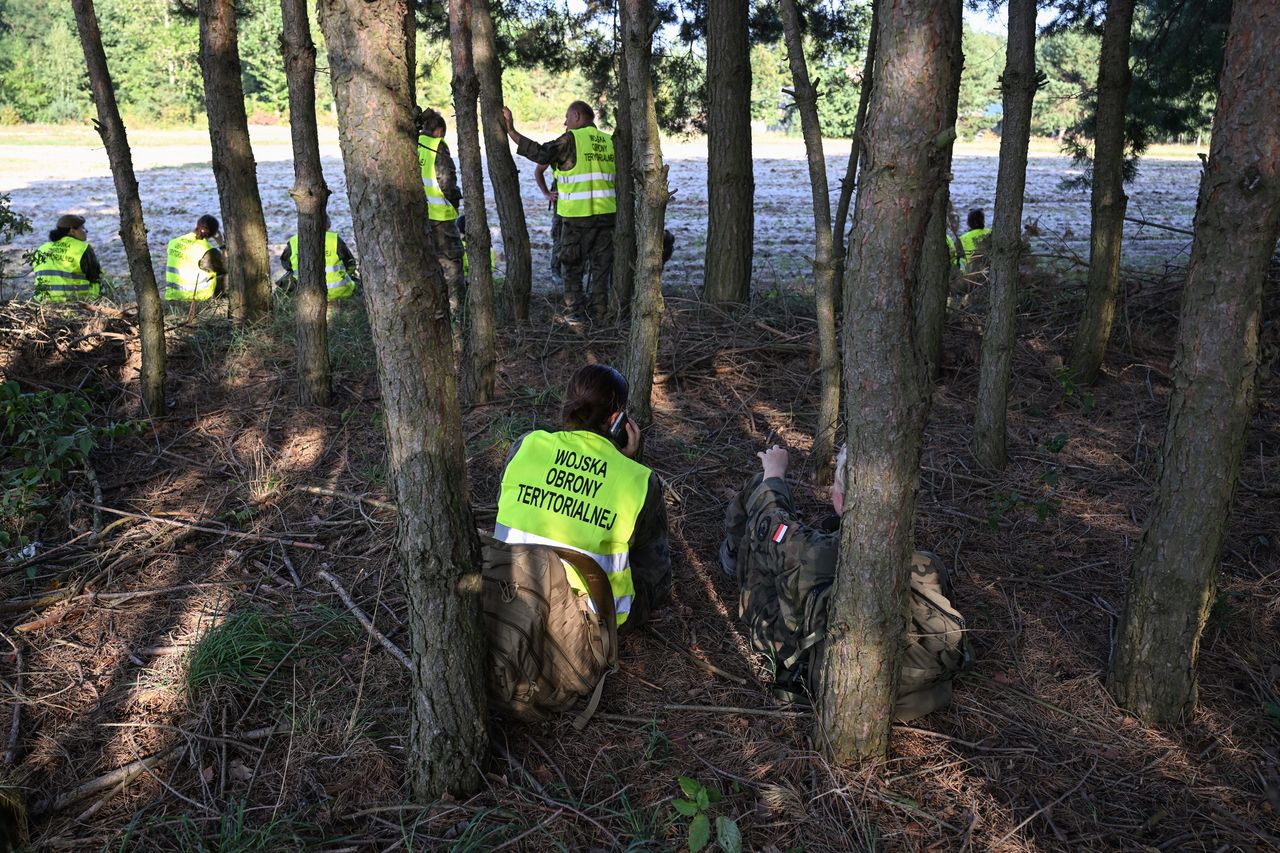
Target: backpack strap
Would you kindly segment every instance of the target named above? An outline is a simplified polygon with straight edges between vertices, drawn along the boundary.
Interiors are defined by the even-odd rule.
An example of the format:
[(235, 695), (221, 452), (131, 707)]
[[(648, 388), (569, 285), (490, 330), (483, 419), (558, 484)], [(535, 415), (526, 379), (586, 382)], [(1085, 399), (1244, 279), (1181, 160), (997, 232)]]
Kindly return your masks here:
[(602, 673), (585, 708), (573, 722), (575, 729), (582, 730), (597, 710), (607, 676), (617, 668), (618, 656), (617, 622), (613, 594), (606, 575), (594, 559), (566, 548), (556, 548), (555, 553), (565, 562), (573, 566), (582, 578), (601, 621), (601, 644), (603, 648), (603, 660), (597, 654), (597, 662), (601, 665)]

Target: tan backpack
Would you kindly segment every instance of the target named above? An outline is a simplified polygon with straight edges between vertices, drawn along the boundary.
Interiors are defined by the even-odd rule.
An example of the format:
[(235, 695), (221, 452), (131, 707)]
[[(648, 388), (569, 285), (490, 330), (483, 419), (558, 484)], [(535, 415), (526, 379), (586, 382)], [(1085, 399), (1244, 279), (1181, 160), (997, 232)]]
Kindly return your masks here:
[[(606, 676), (618, 667), (618, 638), (613, 595), (605, 573), (593, 559), (577, 552), (538, 545), (510, 545), (486, 538), (483, 553), (482, 613), (489, 643), (487, 685), (492, 707), (521, 720), (543, 720), (571, 709), (581, 698), (588, 697), (587, 705), (574, 721), (575, 728), (582, 729), (598, 707)], [(585, 596), (570, 586), (566, 573), (575, 570), (590, 592)]]

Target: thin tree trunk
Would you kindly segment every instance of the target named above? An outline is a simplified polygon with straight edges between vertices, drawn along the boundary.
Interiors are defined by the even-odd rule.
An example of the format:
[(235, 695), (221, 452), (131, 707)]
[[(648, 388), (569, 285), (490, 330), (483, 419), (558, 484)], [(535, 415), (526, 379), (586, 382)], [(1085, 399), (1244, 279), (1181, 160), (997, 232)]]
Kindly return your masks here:
[(1151, 723), (1188, 721), (1197, 701), (1196, 666), (1202, 631), (1215, 596), (1215, 579), (1253, 402), (1263, 285), (1280, 230), (1280, 56), (1274, 48), (1280, 38), (1280, 11), (1271, 0), (1235, 0), (1227, 41), (1209, 157), (1201, 182), (1192, 252), (1183, 297), (1172, 394), (1155, 500), (1130, 573), (1128, 598), (1120, 621), (1109, 687), (1119, 704)]
[(1032, 107), (1039, 80), (1035, 63), (1036, 0), (1009, 0), (1007, 54), (1002, 80), (1003, 120), (994, 210), (988, 321), (982, 344), (973, 449), (978, 462), (991, 469), (1002, 470), (1006, 463), (1006, 416), (1012, 357), (1016, 338), (1015, 312), (1022, 242), (1022, 218)]
[(127, 254), (131, 278), (138, 303), (141, 358), (140, 387), (144, 410), (151, 417), (163, 416), (166, 412), (164, 383), (166, 368), (163, 310), (147, 240), (143, 214), (126, 131), (118, 109), (92, 0), (73, 0), (73, 8), (89, 74), (92, 93), (98, 116), (96, 127), (108, 154), (119, 203), (121, 224), (120, 232)]
[[(871, 22), (866, 55), (863, 68), (852, 142), (845, 176), (842, 180), (833, 227), (833, 255), (837, 264), (837, 280), (842, 282), (844, 278), (846, 253), (845, 232), (849, 211), (857, 181), (858, 168), (866, 150), (863, 141), (866, 111), (872, 91), (876, 46), (876, 30), (879, 2), (873, 0)], [(837, 301), (841, 295), (837, 293)]]
[(1099, 375), (1112, 330), (1119, 284), (1119, 271), (1124, 220), (1128, 199), (1123, 187), (1126, 103), (1130, 86), (1129, 47), (1135, 0), (1108, 0), (1100, 53), (1092, 193), (1091, 250), (1086, 301), (1069, 359), (1075, 380), (1091, 384)]
[(385, 414), (389, 480), (398, 508), (397, 551), (407, 591), (414, 666), (409, 737), (411, 790), (418, 801), (434, 800), (447, 793), (464, 796), (479, 787), (487, 745), (483, 667), (485, 651), (478, 610), (480, 585), (478, 545), (467, 500), (465, 460), (447, 298), (434, 258), (427, 250), (427, 211), (415, 149), (416, 135), (406, 83), (403, 24), (407, 0), (320, 0), (320, 19), (328, 48), (348, 190), (362, 263), (362, 274)]
[(199, 61), (202, 69), (212, 155), (212, 166), (219, 195), (222, 225), (226, 238), (230, 314), (237, 324), (258, 322), (271, 314), (272, 299), (266, 228), (248, 130), (237, 40), (237, 26), (234, 0), (198, 0), (200, 46)]
[(468, 264), (468, 334), (464, 359), (463, 391), (472, 403), (486, 402), (492, 398), (496, 379), (496, 342), (492, 267), (490, 257), (490, 237), (486, 214), (477, 102), (479, 87), (472, 51), (472, 0), (449, 0), (450, 43), (453, 65), (452, 83), (459, 154), (460, 177), (464, 194)]
[[(924, 356), (926, 375), (931, 383), (940, 379), (943, 354), (943, 336), (952, 271), (946, 238), (948, 212), (951, 206), (950, 191), (951, 165), (954, 147), (962, 63), (954, 63), (948, 91), (947, 122), (952, 131), (951, 138), (941, 155), (944, 174), (948, 177), (939, 185), (931, 204), (922, 258), (916, 307), (917, 343)], [(953, 29), (954, 49), (958, 56), (961, 50), (962, 28), (958, 22)]]
[(906, 628), (908, 581), (923, 429), (930, 401), (922, 359), (911, 342), (916, 340), (912, 307), (930, 204), (943, 177), (944, 153), (955, 133), (948, 120), (949, 89), (955, 63), (961, 62), (954, 30), (960, 23), (960, 0), (899, 0), (880, 9), (874, 91), (867, 118), (867, 157), (857, 198), (850, 261), (854, 276), (846, 278), (844, 340), (846, 414), (849, 456), (839, 560), (829, 608), (827, 645), (818, 700), (818, 740), (830, 758), (840, 763), (882, 759), (887, 752), (900, 650)]
[(819, 408), (811, 460), (817, 483), (830, 483), (839, 409), (839, 357), (836, 336), (835, 311), (835, 264), (833, 258), (832, 224), (825, 159), (817, 108), (817, 92), (810, 79), (804, 53), (800, 13), (795, 0), (782, 0), (781, 9), (786, 47), (793, 80), (793, 95), (800, 117), (807, 158), (811, 188), (815, 243), (813, 266), (819, 347)]
[(626, 61), (626, 38), (619, 38), (616, 65), (618, 100), (619, 107), (616, 111), (613, 138), (615, 149), (617, 208), (614, 233), (614, 261), (611, 281), (613, 308), (619, 318), (630, 316), (636, 281), (636, 214), (637, 210), (635, 174), (632, 170), (634, 159), (634, 144)]
[(283, 27), (281, 45), (284, 56), (289, 95), (291, 136), (293, 142), (295, 182), (290, 192), (298, 211), (296, 271), (299, 278), (296, 305), (296, 333), (300, 400), (305, 405), (327, 406), (330, 401), (330, 366), (327, 348), (327, 290), (324, 255), (326, 205), (330, 192), (325, 181), (320, 157), (315, 110), (315, 83), (316, 49), (311, 36), (305, 0), (281, 0)]
[(663, 164), (651, 67), (650, 5), (642, 0), (621, 0), (622, 20), (634, 147), (633, 169), (639, 180), (636, 226), (637, 245), (636, 290), (632, 305), (631, 324), (626, 362), (626, 376), (629, 382), (631, 415), (643, 426), (652, 421), (651, 398), (661, 320), (664, 304), (661, 286), (663, 232), (666, 207), (670, 196), (667, 183), (668, 167)]
[(519, 183), (519, 176), (501, 118), (503, 92), (489, 0), (471, 0), (472, 51), (478, 78), (485, 152), (499, 219), (506, 265), (504, 290), (510, 295), (512, 311), (518, 321), (528, 320), (528, 309), (532, 286), (532, 264), (530, 243)]
[[(748, 40), (749, 0), (707, 0), (707, 38), (708, 158), (707, 162), (708, 226), (704, 271), (703, 299), (709, 302), (746, 302), (750, 295), (754, 231), (754, 180), (751, 150), (750, 87), (743, 82), (751, 79)], [(829, 221), (822, 227), (829, 229)]]

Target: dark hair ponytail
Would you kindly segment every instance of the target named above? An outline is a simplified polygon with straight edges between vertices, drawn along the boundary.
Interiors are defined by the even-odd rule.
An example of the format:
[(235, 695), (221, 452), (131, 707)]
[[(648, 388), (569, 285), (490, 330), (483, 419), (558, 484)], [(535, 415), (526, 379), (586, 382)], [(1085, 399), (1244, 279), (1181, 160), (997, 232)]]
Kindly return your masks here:
[(206, 239), (219, 233), (220, 225), (217, 219), (211, 215), (206, 214), (201, 216), (197, 221), (194, 231), (197, 238)]
[(570, 380), (562, 410), (562, 420), (565, 428), (594, 431), (607, 437), (610, 415), (625, 408), (629, 391), (627, 382), (620, 372), (608, 365), (594, 364), (581, 367)]

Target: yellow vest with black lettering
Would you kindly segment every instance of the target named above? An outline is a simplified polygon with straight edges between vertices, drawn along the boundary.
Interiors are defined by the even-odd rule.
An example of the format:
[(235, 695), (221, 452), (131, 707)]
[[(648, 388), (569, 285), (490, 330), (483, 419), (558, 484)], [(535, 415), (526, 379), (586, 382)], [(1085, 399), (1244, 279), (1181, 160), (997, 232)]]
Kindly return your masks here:
[(567, 171), (554, 170), (558, 194), (556, 211), (559, 216), (569, 218), (615, 213), (617, 209), (615, 181), (616, 173), (615, 152), (612, 138), (593, 126), (571, 130), (575, 145), (575, 165)]
[[(618, 625), (626, 621), (635, 591), (629, 561), (629, 545), (648, 492), (650, 469), (620, 453), (608, 439), (589, 431), (531, 432), (526, 435), (503, 473), (494, 537), (505, 543), (565, 547), (593, 558), (606, 571), (614, 597)], [(565, 565), (570, 586), (585, 594), (586, 585), (571, 566)]]
[(33, 256), (33, 271), (35, 275), (34, 298), (38, 301), (62, 301), (96, 299), (100, 292), (99, 285), (88, 281), (81, 268), (81, 261), (88, 248), (88, 243), (68, 235), (58, 240), (43, 243)]
[[(324, 253), (324, 268), (328, 301), (352, 297), (355, 290), (355, 283), (338, 253), (338, 234), (328, 230), (325, 234)], [(300, 268), (298, 246), (298, 235), (295, 234), (288, 240), (295, 276)]]
[(980, 242), (991, 235), (992, 231), (989, 227), (971, 230), (959, 235), (960, 244), (965, 253), (959, 259), (959, 265), (962, 270), (968, 270), (973, 256)]
[(168, 300), (184, 300), (203, 301), (212, 298), (216, 290), (218, 274), (214, 272), (201, 269), (199, 263), (206, 253), (218, 247), (210, 239), (197, 237), (194, 231), (168, 241), (167, 248), (166, 287), (163, 297)]
[(435, 221), (451, 221), (458, 219), (458, 211), (448, 200), (437, 182), (435, 166), (437, 151), (442, 138), (425, 136), (418, 137), (418, 155), (421, 171), (422, 182), (426, 197), (429, 219)]

